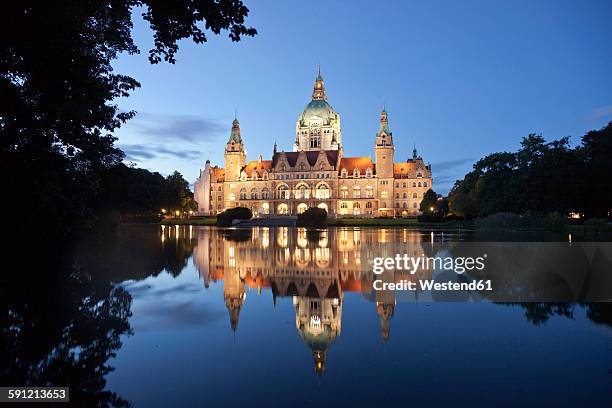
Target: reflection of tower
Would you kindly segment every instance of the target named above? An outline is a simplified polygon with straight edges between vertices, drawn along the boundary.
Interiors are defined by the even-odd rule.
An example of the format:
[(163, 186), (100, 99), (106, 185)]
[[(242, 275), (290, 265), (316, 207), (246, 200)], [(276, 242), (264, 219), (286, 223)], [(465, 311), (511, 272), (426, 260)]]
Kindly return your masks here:
[(197, 239), (197, 245), (194, 246), (193, 253), (193, 261), (194, 265), (198, 271), (200, 277), (204, 280), (204, 284), (207, 289), (209, 287), (210, 275), (210, 231), (207, 229), (196, 229)]
[(224, 300), (230, 316), (230, 324), (233, 331), (236, 331), (240, 312), (244, 302), (246, 295), (244, 286), (244, 282), (240, 275), (238, 268), (235, 267), (234, 250), (233, 242), (229, 244), (229, 267), (226, 268), (224, 272)]
[(388, 340), (390, 333), (390, 328), (391, 318), (393, 317), (394, 309), (395, 305), (391, 303), (377, 302), (376, 305), (376, 311), (379, 317), (381, 326), (381, 335), (384, 341)]
[(315, 370), (318, 375), (323, 374), (328, 348), (341, 331), (342, 305), (341, 295), (338, 292), (338, 284), (334, 281), (328, 290), (328, 294), (335, 297), (321, 297), (315, 288), (311, 283), (306, 296), (294, 296), (293, 301), (296, 313), (296, 327), (301, 337), (311, 350), (313, 359), (315, 364)]
[[(390, 326), (394, 311), (396, 301), (395, 292), (394, 290), (380, 290), (375, 292), (376, 312), (379, 317), (381, 326), (381, 335), (384, 341), (388, 341), (390, 334)], [(384, 282), (394, 282), (394, 271), (387, 270), (378, 276)]]

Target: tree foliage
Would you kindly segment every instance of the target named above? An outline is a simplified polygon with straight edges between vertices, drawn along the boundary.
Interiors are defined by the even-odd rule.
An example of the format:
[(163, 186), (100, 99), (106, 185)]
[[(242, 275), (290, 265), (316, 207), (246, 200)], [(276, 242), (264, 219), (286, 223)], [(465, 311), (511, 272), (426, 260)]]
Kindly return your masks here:
[(522, 140), (520, 149), (516, 152), (504, 152), (491, 154), (478, 161), (464, 179), (456, 182), (449, 194), (449, 209), (454, 215), (466, 217), (484, 216), (496, 213), (507, 212), (519, 214), (530, 212), (539, 214), (557, 212), (564, 214), (571, 212), (583, 213), (589, 217), (606, 217), (612, 208), (612, 146), (612, 122), (600, 130), (588, 132), (582, 139), (582, 144), (575, 148), (571, 148), (567, 137), (548, 142), (538, 135), (531, 134)]
[(5, 177), (4, 194), (10, 196), (12, 210), (38, 215), (19, 222), (21, 230), (36, 230), (40, 233), (66, 231), (73, 223), (90, 215), (101, 193), (101, 182), (106, 173), (121, 162), (124, 154), (114, 146), (114, 131), (133, 116), (135, 112), (121, 112), (113, 100), (124, 97), (141, 85), (134, 78), (115, 72), (111, 63), (122, 53), (135, 54), (140, 53), (132, 38), (132, 17), (138, 7), (153, 32), (154, 48), (148, 53), (151, 64), (164, 60), (174, 64), (179, 40), (189, 38), (198, 44), (207, 41), (206, 31), (218, 34), (225, 30), (233, 41), (256, 34), (255, 30), (244, 25), (248, 10), (240, 0), (191, 1), (187, 0), (108, 0), (92, 1), (68, 0), (60, 3), (26, 0), (17, 2), (4, 2), (0, 8), (0, 169)]

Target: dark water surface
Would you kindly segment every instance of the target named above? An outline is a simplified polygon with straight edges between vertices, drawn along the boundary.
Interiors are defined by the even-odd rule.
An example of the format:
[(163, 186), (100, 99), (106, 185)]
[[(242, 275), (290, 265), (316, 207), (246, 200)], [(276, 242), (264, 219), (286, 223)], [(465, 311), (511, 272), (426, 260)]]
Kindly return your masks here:
[(475, 239), (462, 231), (448, 231), (443, 235), (419, 230), (362, 228), (330, 229), (314, 233), (288, 228), (225, 231), (206, 227), (133, 227), (124, 227), (118, 237), (106, 242), (84, 242), (75, 252), (68, 277), (55, 287), (50, 283), (43, 289), (4, 286), (3, 301), (7, 310), (3, 319), (3, 382), (18, 385), (70, 384), (74, 399), (85, 405), (184, 406), (235, 406), (370, 405), (499, 405), (608, 406), (612, 399), (612, 322), (610, 304), (535, 303), (501, 304), (477, 298), (466, 302), (435, 302), (425, 294), (398, 300), (392, 292), (372, 294), (369, 259), (387, 254), (386, 244), (407, 244), (411, 249), (429, 251), (437, 241), (463, 242)]

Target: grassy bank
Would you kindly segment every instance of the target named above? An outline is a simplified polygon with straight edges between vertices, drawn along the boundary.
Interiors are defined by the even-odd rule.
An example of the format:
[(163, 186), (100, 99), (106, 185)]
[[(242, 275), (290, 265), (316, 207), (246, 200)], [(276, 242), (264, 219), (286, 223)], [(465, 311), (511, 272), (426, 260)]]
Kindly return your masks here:
[(397, 219), (375, 218), (337, 218), (335, 219), (328, 219), (327, 226), (352, 226), (375, 227), (404, 227), (427, 228), (454, 228), (473, 229), (473, 223), (469, 221), (452, 221), (436, 223), (421, 222), (414, 218), (401, 218)]
[(208, 226), (212, 226), (216, 225), (217, 218), (207, 217), (205, 218), (201, 218), (179, 219), (168, 219), (161, 221), (161, 225), (185, 225)]

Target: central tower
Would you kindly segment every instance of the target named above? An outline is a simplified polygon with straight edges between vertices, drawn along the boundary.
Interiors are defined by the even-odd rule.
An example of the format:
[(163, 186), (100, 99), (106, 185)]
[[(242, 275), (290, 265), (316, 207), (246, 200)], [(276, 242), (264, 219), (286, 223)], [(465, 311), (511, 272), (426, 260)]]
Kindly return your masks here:
[(319, 69), (315, 82), (311, 100), (297, 120), (296, 127), (296, 136), (294, 146), (294, 151), (338, 150), (342, 148), (342, 142), (340, 122), (340, 115), (336, 113), (328, 102), (324, 85), (324, 81)]

